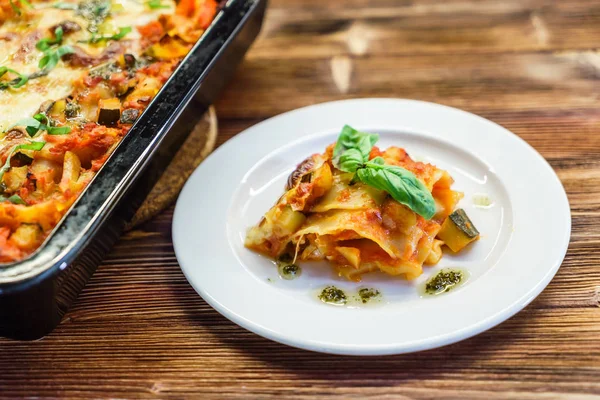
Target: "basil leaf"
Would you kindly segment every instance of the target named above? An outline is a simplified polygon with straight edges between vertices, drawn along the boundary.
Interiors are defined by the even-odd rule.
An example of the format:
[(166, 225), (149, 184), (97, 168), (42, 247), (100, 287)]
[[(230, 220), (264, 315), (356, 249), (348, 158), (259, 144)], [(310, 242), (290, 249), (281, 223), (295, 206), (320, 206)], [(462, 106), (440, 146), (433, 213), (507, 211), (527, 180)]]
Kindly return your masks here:
[(133, 28), (129, 27), (123, 27), (119, 28), (119, 32), (116, 34), (108, 36), (99, 36), (95, 33), (92, 33), (91, 39), (85, 40), (81, 40), (78, 42), (85, 43), (90, 43), (94, 44), (98, 43), (102, 41), (117, 41), (121, 39), (131, 32)]
[(9, 0), (10, 5), (13, 11), (19, 16), (21, 15), (21, 10), (14, 4), (13, 0)]
[(161, 3), (161, 0), (150, 0), (146, 2), (146, 3), (150, 9), (166, 9), (171, 8), (167, 5), (165, 5)]
[[(18, 16), (20, 16), (22, 12), (21, 11), (16, 5), (13, 0), (9, 0), (10, 5), (12, 9), (17, 15)], [(19, 4), (20, 2), (22, 6), (25, 6), (29, 8), (33, 8), (32, 4), (27, 0), (19, 0)]]
[(364, 162), (368, 161), (370, 152), (372, 148), (377, 141), (379, 137), (377, 134), (371, 134), (358, 131), (348, 125), (345, 125), (342, 130), (337, 140), (333, 153), (333, 163), (335, 167), (339, 168), (339, 159), (344, 152), (350, 149), (357, 149), (361, 154)]
[[(32, 137), (38, 133), (38, 131), (45, 129), (45, 125), (38, 119), (40, 118), (34, 118), (29, 117), (22, 119), (17, 122), (12, 126), (24, 126), (28, 134)], [(36, 114), (37, 116), (42, 114)]]
[(368, 164), (384, 165), (385, 163), (385, 161), (382, 157), (378, 156), (368, 162)]
[(2, 66), (4, 67), (0, 67), (0, 78), (8, 72), (10, 72), (17, 75), (19, 77), (8, 82), (0, 82), (0, 89), (5, 89), (9, 87), (18, 88), (26, 84), (29, 79), (27, 76), (20, 73), (15, 70)]
[(49, 135), (62, 135), (67, 134), (71, 132), (71, 128), (67, 126), (55, 127), (47, 126), (46, 129)]
[(41, 141), (32, 141), (32, 142), (25, 144), (23, 144), (16, 146), (15, 151), (21, 149), (26, 150), (30, 150), (39, 151), (43, 148), (46, 143), (47, 142)]
[[(55, 54), (51, 52), (47, 53), (40, 59), (40, 60), (38, 64), (38, 68), (46, 70), (49, 70), (53, 68), (54, 67), (48, 68), (46, 68), (50, 62), (51, 60), (51, 58), (55, 56)], [(57, 61), (53, 63), (55, 66), (58, 61)]]
[(38, 68), (48, 71), (52, 69), (57, 65), (63, 55), (75, 53), (75, 51), (72, 46), (68, 45), (59, 46), (55, 51), (52, 47), (44, 52), (44, 56), (40, 60), (38, 64)]
[(75, 51), (73, 47), (69, 45), (63, 45), (57, 49), (56, 53), (59, 59), (60, 58), (66, 54), (70, 54), (75, 53)]
[(45, 130), (51, 135), (62, 135), (67, 134), (71, 132), (71, 128), (67, 126), (54, 127), (50, 125), (51, 122), (46, 115), (39, 113), (32, 118), (31, 117), (25, 118), (19, 121), (12, 126), (24, 126), (28, 134), (32, 137), (36, 135), (40, 130)]
[(41, 122), (37, 119), (31, 117), (27, 117), (18, 121), (10, 127), (22, 126), (38, 128), (39, 129), (41, 125)]
[(358, 149), (349, 149), (344, 152), (339, 158), (338, 165), (338, 169), (345, 172), (355, 172), (364, 165), (363, 156)]
[(10, 85), (14, 88), (19, 88), (26, 84), (28, 82), (29, 78), (25, 75), (21, 74), (14, 70), (10, 69), (9, 70), (9, 71), (19, 76), (18, 77), (18, 78), (10, 82)]
[(0, 202), (8, 201), (14, 204), (28, 205), (27, 204), (19, 195), (13, 195), (7, 198), (8, 197), (2, 196), (0, 194)]
[(38, 121), (43, 124), (47, 124), (48, 122), (48, 117), (42, 113), (38, 113), (34, 115), (33, 118), (34, 119)]
[(119, 28), (119, 32), (116, 34), (110, 37), (109, 40), (119, 40), (125, 36), (132, 31), (132, 28), (129, 26), (125, 27), (123, 27)]
[(61, 26), (58, 26), (55, 30), (54, 32), (55, 36), (54, 38), (46, 38), (42, 39), (36, 43), (36, 48), (39, 50), (44, 51), (49, 49), (52, 45), (59, 44), (62, 42), (64, 32)]
[(379, 156), (375, 161), (366, 162), (366, 168), (358, 169), (357, 176), (360, 181), (368, 185), (378, 189), (383, 190), (390, 194), (393, 199), (409, 208), (416, 213), (428, 220), (434, 216), (436, 211), (436, 206), (433, 197), (430, 192), (420, 180), (411, 172), (401, 167), (382, 164)]

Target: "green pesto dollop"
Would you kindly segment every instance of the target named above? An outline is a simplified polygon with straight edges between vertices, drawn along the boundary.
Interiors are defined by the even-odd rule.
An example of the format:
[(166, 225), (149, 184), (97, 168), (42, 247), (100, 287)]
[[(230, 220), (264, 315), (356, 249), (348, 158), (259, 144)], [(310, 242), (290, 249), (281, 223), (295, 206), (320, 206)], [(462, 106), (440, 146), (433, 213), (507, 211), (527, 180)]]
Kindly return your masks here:
[(292, 280), (300, 276), (302, 272), (302, 268), (294, 264), (279, 264), (278, 266), (278, 270), (280, 277), (286, 280)]
[(293, 259), (289, 254), (283, 253), (277, 261), (278, 272), (281, 278), (287, 280), (292, 280), (300, 276), (302, 272), (302, 268), (297, 265), (292, 263)]
[(438, 274), (431, 278), (426, 282), (425, 288), (425, 292), (431, 295), (435, 295), (447, 292), (455, 287), (460, 284), (464, 277), (464, 275), (462, 271), (458, 269), (442, 269)]
[(344, 291), (334, 286), (328, 286), (323, 289), (319, 296), (318, 296), (320, 300), (326, 303), (337, 305), (342, 305), (346, 304), (348, 300), (346, 295)]
[(371, 288), (362, 288), (358, 290), (358, 294), (362, 303), (364, 304), (375, 298), (379, 298), (380, 294), (379, 290)]

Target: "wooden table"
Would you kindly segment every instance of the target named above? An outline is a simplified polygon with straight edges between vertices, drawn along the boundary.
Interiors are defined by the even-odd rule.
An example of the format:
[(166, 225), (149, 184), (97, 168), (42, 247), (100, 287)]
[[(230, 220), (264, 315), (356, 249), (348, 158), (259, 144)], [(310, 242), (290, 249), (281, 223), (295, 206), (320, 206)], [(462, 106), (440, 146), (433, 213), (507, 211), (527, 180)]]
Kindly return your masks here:
[[(19, 396), (149, 398), (177, 397), (214, 398), (304, 398), (338, 396), (345, 398), (426, 399), (448, 398), (457, 399), (600, 399), (600, 54), (593, 49), (600, 44), (600, 2), (527, 0), (442, 1), (350, 0), (272, 0), (262, 35), (217, 104), (221, 131), (220, 144), (254, 123), (290, 109), (324, 101), (354, 97), (393, 97), (423, 99), (466, 109), (504, 125), (534, 146), (553, 166), (567, 190), (572, 208), (573, 230), (568, 254), (557, 276), (539, 298), (512, 319), (479, 336), (444, 348), (410, 355), (367, 358), (331, 356), (293, 349), (267, 340), (239, 328), (210, 308), (189, 286), (176, 263), (170, 236), (172, 208), (134, 232), (125, 235), (92, 279), (58, 329), (42, 341), (27, 343), (0, 340), (0, 396), (10, 398)], [(532, 193), (532, 205), (544, 203)]]

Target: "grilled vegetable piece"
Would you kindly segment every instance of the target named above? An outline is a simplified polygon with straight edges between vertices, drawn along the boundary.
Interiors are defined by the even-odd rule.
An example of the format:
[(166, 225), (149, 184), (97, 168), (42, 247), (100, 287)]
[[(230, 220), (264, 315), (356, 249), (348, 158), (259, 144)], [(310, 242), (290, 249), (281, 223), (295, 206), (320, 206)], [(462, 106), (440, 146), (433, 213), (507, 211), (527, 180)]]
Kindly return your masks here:
[(27, 180), (27, 166), (23, 166), (21, 167), (14, 167), (4, 174), (2, 183), (3, 182), (8, 192), (13, 193), (17, 192), (25, 183)]
[(30, 250), (36, 247), (42, 237), (42, 232), (40, 226), (36, 224), (21, 224), (10, 237), (10, 241), (16, 244), (20, 248)]
[(120, 110), (121, 104), (119, 98), (111, 98), (107, 99), (103, 99), (99, 100), (98, 123), (102, 125), (109, 126), (116, 124), (120, 118)]
[[(305, 215), (298, 211), (294, 211), (289, 205), (278, 203), (269, 210), (261, 221), (258, 226), (254, 226), (249, 230), (245, 241), (245, 245), (258, 251), (272, 255), (274, 257), (279, 257), (290, 240), (290, 236), (303, 224), (306, 219)], [(272, 240), (265, 240), (269, 238)]]
[(123, 124), (133, 124), (136, 120), (140, 114), (139, 110), (134, 108), (129, 108), (131, 109), (124, 109), (122, 113), (120, 118), (120, 122)]
[(56, 101), (48, 111), (48, 116), (54, 119), (58, 119), (63, 115), (65, 114), (66, 103), (67, 105), (66, 99), (61, 99), (57, 101)]
[(318, 199), (331, 189), (333, 182), (333, 178), (330, 166), (323, 157), (318, 154), (303, 161), (290, 176), (286, 185), (286, 195), (287, 201), (294, 211), (301, 211), (309, 208)]
[(81, 110), (81, 108), (78, 104), (73, 101), (69, 101), (65, 103), (64, 114), (66, 118), (76, 118), (79, 114)]
[(470, 243), (478, 239), (479, 237), (479, 233), (463, 209), (457, 209), (445, 220), (440, 231), (437, 236), (454, 252), (457, 252), (461, 250)]

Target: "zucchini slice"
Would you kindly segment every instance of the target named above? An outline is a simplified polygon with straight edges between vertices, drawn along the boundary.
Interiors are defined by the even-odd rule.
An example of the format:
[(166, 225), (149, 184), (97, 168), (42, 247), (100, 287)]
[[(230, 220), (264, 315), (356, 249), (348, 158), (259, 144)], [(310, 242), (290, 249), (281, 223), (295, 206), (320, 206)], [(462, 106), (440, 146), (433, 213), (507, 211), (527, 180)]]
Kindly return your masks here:
[(441, 229), (437, 236), (454, 252), (458, 252), (470, 243), (478, 239), (479, 237), (479, 233), (463, 209), (457, 209), (451, 214), (446, 219), (442, 225)]
[(120, 112), (121, 104), (119, 98), (110, 98), (108, 99), (101, 99), (99, 102), (98, 123), (102, 125), (109, 126), (116, 124), (120, 118)]

